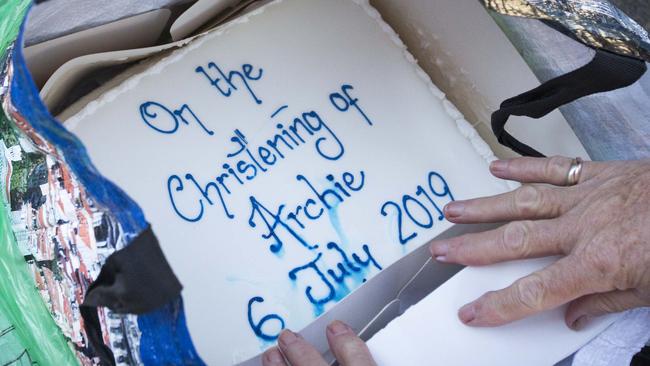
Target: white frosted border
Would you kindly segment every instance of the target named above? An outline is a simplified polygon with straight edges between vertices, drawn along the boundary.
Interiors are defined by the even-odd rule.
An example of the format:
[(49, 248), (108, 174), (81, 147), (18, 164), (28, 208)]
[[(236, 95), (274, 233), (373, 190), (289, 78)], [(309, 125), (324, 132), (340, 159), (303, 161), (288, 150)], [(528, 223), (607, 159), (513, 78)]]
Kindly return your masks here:
[(133, 88), (145, 77), (161, 73), (165, 67), (176, 62), (183, 57), (189, 52), (199, 47), (206, 41), (215, 37), (225, 34), (232, 28), (238, 25), (248, 22), (251, 17), (258, 15), (264, 12), (267, 6), (272, 6), (284, 0), (277, 0), (272, 3), (268, 4), (236, 18), (229, 22), (212, 30), (206, 32), (200, 35), (189, 43), (174, 51), (168, 56), (161, 59), (145, 71), (134, 75), (121, 83), (117, 86), (86, 105), (80, 111), (63, 122), (68, 129), (74, 129), (80, 121), (92, 114), (103, 105), (114, 101), (119, 95), (128, 91)]
[(461, 135), (467, 139), (475, 150), (488, 164), (497, 159), (490, 147), (480, 136), (471, 124), (467, 121), (459, 110), (447, 99), (445, 95), (433, 82), (429, 76), (419, 65), (416, 59), (408, 50), (406, 46), (401, 40), (396, 32), (382, 18), (380, 13), (370, 4), (368, 0), (350, 0), (364, 9), (371, 18), (375, 19), (383, 30), (400, 50), (402, 50), (407, 61), (411, 63), (420, 79), (427, 85), (432, 95), (441, 100), (445, 110), (450, 117), (455, 120), (458, 129)]
[[(213, 30), (207, 32), (180, 49), (173, 51), (172, 54), (162, 59), (144, 72), (132, 76), (113, 89), (107, 92), (95, 100), (89, 103), (79, 112), (65, 121), (67, 127), (74, 129), (79, 122), (95, 112), (101, 106), (114, 100), (121, 94), (135, 87), (142, 78), (151, 75), (159, 74), (166, 66), (175, 62), (192, 50), (200, 46), (207, 40), (225, 34), (231, 29), (241, 24), (246, 23), (253, 17), (263, 13), (267, 7), (274, 6), (283, 2), (285, 0), (276, 0), (239, 17)], [(349, 0), (361, 7), (371, 18), (375, 20), (388, 37), (403, 53), (406, 60), (413, 65), (415, 71), (420, 78), (427, 86), (432, 95), (442, 101), (446, 113), (455, 121), (459, 133), (468, 140), (474, 149), (488, 164), (497, 159), (489, 146), (480, 136), (471, 124), (467, 122), (461, 112), (448, 100), (443, 92), (433, 83), (431, 79), (421, 67), (394, 30), (382, 18), (380, 13), (366, 0)]]

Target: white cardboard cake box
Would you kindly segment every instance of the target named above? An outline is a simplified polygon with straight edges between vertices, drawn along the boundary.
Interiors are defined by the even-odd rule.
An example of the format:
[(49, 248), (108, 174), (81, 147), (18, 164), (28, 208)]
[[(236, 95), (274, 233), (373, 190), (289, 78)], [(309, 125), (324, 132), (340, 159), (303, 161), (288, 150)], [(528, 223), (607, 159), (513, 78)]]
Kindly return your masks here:
[[(546, 264), (545, 260), (531, 261), (523, 265), (503, 265), (496, 268), (465, 271), (438, 289), (441, 284), (458, 272), (461, 267), (450, 265), (431, 265), (426, 244), (421, 247), (384, 270), (300, 332), (323, 352), (327, 352), (327, 344), (323, 330), (331, 320), (338, 319), (345, 321), (359, 331), (364, 339), (368, 339), (399, 315), (437, 288), (437, 300), (431, 300), (436, 296), (431, 296), (426, 300), (436, 302), (428, 309), (438, 314), (424, 314), (421, 323), (415, 328), (407, 321), (401, 325), (395, 325), (384, 341), (381, 335), (370, 341), (370, 347), (379, 359), (389, 364), (396, 364), (396, 356), (405, 365), (422, 363), (421, 355), (429, 351), (421, 348), (434, 340), (426, 337), (434, 337), (438, 348), (432, 361), (441, 364), (464, 364), (481, 359), (486, 364), (547, 364), (555, 362), (570, 354), (585, 341), (584, 335), (574, 336), (561, 330), (561, 308), (507, 328), (483, 331), (468, 330), (459, 325), (454, 312), (459, 305), (486, 290), (494, 289), (501, 274), (505, 278), (522, 275)], [(140, 59), (163, 49), (186, 43), (181, 41), (176, 44), (150, 48), (90, 55), (73, 60), (64, 65), (46, 85), (41, 94), (47, 103), (57, 103), (60, 97), (57, 92), (64, 90), (88, 70), (110, 64)], [(448, 237), (471, 231), (484, 230), (490, 226), (455, 226), (443, 233), (438, 237)], [(384, 343), (395, 344), (394, 327), (399, 327), (398, 332), (409, 332), (405, 341), (392, 349)], [(549, 334), (565, 336), (564, 344), (553, 343), (546, 347), (542, 346)], [(581, 152), (580, 145), (568, 146), (559, 146), (560, 152)], [(530, 337), (524, 342), (519, 337), (511, 338), (504, 336), (513, 330)], [(592, 326), (589, 331), (594, 334), (608, 323), (604, 321)], [(260, 363), (259, 358), (253, 358), (242, 365), (256, 365)], [(463, 341), (467, 343), (472, 352), (462, 352)], [(492, 332), (494, 336), (486, 337), (480, 332)], [(150, 21), (152, 17), (141, 17), (141, 22)], [(383, 7), (397, 6), (395, 2), (391, 5), (384, 1)], [(454, 7), (457, 2), (446, 2), (447, 6)], [(489, 281), (479, 280), (489, 276), (495, 277)], [(509, 350), (513, 355), (502, 354), (503, 350)], [(407, 5), (417, 7), (417, 1)], [(546, 329), (543, 323), (552, 324)], [(493, 341), (498, 339), (507, 340), (503, 342)]]

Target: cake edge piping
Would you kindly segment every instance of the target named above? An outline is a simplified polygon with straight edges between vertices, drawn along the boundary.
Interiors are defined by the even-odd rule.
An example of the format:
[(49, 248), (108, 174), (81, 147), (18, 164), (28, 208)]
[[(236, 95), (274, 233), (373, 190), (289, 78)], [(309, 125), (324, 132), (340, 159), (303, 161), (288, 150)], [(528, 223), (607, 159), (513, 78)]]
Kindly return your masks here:
[[(102, 106), (114, 100), (121, 94), (135, 87), (142, 78), (162, 72), (164, 68), (180, 59), (189, 52), (200, 46), (209, 39), (225, 34), (231, 29), (241, 24), (247, 23), (250, 19), (265, 12), (266, 9), (284, 2), (284, 0), (275, 0), (210, 31), (203, 33), (182, 48), (173, 51), (170, 55), (163, 58), (146, 71), (138, 74), (132, 75), (116, 87), (90, 102), (77, 113), (62, 122), (68, 129), (73, 130), (79, 122), (93, 113)], [(416, 59), (410, 52), (395, 30), (384, 20), (378, 10), (370, 4), (369, 0), (348, 0), (362, 8), (370, 18), (374, 19), (380, 27), (397, 48), (401, 50), (406, 60), (412, 64), (417, 75), (425, 84), (433, 96), (439, 99), (442, 103), (446, 113), (453, 119), (459, 132), (472, 146), (476, 153), (484, 159), (487, 165), (497, 159), (489, 145), (483, 139), (472, 125), (465, 119), (463, 115), (438, 87), (434, 83), (426, 72), (421, 68)], [(505, 183), (508, 187), (513, 188), (511, 184)]]

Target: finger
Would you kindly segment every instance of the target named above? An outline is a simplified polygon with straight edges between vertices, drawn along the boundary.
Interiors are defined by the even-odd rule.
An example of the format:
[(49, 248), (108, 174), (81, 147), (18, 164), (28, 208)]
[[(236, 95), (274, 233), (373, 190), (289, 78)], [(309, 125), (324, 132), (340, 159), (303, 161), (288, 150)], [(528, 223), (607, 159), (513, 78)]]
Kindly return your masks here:
[(443, 210), (446, 218), (450, 221), (456, 223), (476, 223), (539, 219), (548, 219), (557, 217), (571, 208), (579, 197), (576, 196), (579, 192), (564, 192), (547, 186), (535, 185), (524, 185), (511, 192), (488, 197), (459, 201), (453, 201), (446, 205)]
[(589, 322), (592, 318), (606, 314), (619, 312), (631, 309), (650, 305), (649, 299), (645, 298), (636, 290), (626, 290), (622, 291), (615, 291), (597, 294), (593, 294), (585, 296), (573, 301), (569, 306), (566, 312), (565, 317), (566, 324), (571, 328), (575, 330), (583, 329)]
[(277, 347), (272, 347), (263, 354), (262, 359), (263, 366), (288, 366), (283, 356), (280, 351)]
[(278, 341), (279, 347), (291, 366), (328, 366), (317, 350), (311, 345), (303, 339), (300, 335), (286, 329), (281, 332)]
[[(490, 170), (493, 175), (499, 178), (518, 181), (524, 183), (546, 183), (565, 187), (568, 173), (574, 160), (566, 157), (556, 156), (549, 158), (543, 158), (523, 157), (511, 159), (493, 161), (490, 165)], [(596, 174), (600, 169), (600, 164), (592, 162), (585, 161), (579, 178), (579, 182), (583, 182), (588, 180)]]
[(561, 259), (544, 269), (516, 281), (510, 286), (501, 290), (489, 292), (472, 302), (462, 307), (459, 311), (459, 317), (462, 322), (471, 326), (496, 326), (508, 323), (547, 310), (554, 308), (589, 293), (597, 292), (601, 290), (591, 281), (595, 277), (579, 263), (582, 263), (570, 256)]
[(511, 222), (496, 229), (480, 233), (472, 233), (453, 238), (433, 241), (430, 246), (432, 255), (437, 261), (477, 266), (518, 259), (533, 258), (555, 255), (567, 254), (575, 239), (572, 231), (563, 229), (561, 221), (557, 219), (551, 220), (525, 221), (517, 221)]
[(333, 321), (327, 328), (327, 336), (330, 349), (335, 356), (338, 362), (342, 366), (372, 366), (376, 365), (365, 342), (362, 341), (348, 325), (339, 321)]

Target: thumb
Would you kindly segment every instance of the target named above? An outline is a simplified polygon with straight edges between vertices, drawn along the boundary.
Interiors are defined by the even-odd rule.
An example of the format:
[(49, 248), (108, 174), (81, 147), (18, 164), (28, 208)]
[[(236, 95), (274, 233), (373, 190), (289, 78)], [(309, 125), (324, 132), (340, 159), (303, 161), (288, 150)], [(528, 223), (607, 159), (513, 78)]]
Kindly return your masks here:
[(620, 312), (637, 307), (648, 306), (650, 302), (647, 297), (641, 296), (639, 290), (635, 289), (630, 290), (616, 291), (588, 295), (577, 299), (571, 302), (565, 314), (565, 321), (568, 327), (575, 330), (580, 330), (586, 326), (592, 318), (606, 314)]
[(331, 351), (335, 356), (340, 366), (377, 366), (372, 357), (368, 348), (365, 344), (347, 324), (339, 321), (333, 321), (327, 328), (326, 334)]

